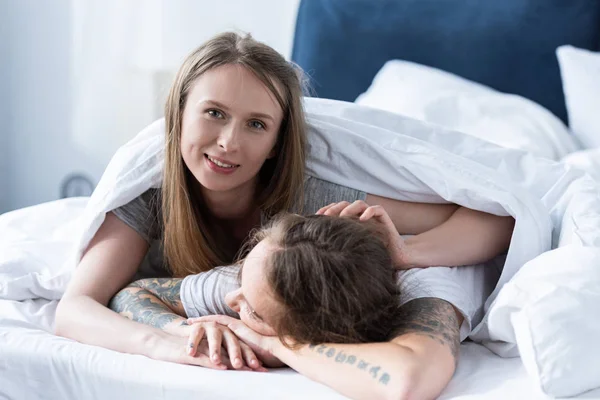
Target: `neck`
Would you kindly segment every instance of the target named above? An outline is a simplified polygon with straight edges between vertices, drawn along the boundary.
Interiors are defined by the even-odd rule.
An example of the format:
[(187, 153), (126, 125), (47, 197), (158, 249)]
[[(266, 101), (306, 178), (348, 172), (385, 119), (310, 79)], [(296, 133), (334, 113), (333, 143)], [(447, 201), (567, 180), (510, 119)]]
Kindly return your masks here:
[(233, 221), (246, 219), (258, 212), (255, 200), (256, 186), (256, 182), (252, 181), (242, 187), (239, 187), (234, 190), (217, 192), (208, 190), (201, 188), (202, 195), (206, 205), (212, 216), (220, 220)]

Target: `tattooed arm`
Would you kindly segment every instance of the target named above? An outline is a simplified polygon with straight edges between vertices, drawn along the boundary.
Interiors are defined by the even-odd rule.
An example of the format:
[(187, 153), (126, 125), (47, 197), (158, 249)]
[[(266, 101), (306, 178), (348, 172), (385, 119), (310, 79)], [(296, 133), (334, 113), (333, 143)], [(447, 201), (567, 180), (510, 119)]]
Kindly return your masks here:
[(183, 331), (181, 327), (187, 325), (185, 311), (180, 300), (180, 290), (182, 279), (174, 278), (155, 278), (135, 281), (117, 293), (109, 303), (109, 308), (123, 316), (135, 321), (158, 328), (164, 331), (178, 336), (188, 334), (187, 330)]
[(297, 350), (290, 350), (282, 346), (275, 346), (274, 355), (291, 367), (310, 378), (327, 385), (347, 396), (356, 399), (428, 399), (437, 397), (449, 382), (454, 372), (459, 352), (459, 329), (463, 316), (455, 310), (453, 306), (443, 300), (432, 298), (423, 298), (410, 301), (404, 307), (404, 321), (399, 328), (396, 335), (390, 342), (384, 343), (352, 344), (326, 344), (315, 346), (305, 346)]

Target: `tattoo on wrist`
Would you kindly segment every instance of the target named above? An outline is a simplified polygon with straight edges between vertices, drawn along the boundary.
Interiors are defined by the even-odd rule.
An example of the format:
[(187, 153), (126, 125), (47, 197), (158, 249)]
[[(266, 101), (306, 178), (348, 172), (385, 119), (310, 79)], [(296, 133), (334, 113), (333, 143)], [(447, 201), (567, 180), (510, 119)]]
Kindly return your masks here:
[(308, 349), (328, 358), (337, 363), (344, 364), (348, 364), (371, 375), (372, 378), (377, 380), (379, 384), (386, 385), (388, 384), (391, 378), (389, 374), (382, 370), (380, 366), (372, 364), (362, 359), (357, 358), (355, 355), (345, 353), (343, 350), (339, 350), (334, 347), (321, 344), (322, 345), (309, 345)]

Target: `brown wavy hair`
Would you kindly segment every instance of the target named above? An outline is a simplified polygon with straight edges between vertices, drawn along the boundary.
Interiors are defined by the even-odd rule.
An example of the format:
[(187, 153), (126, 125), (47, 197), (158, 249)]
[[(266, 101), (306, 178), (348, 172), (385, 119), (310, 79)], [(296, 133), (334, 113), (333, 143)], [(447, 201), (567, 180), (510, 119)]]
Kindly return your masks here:
[(384, 242), (383, 232), (375, 225), (348, 218), (314, 215), (305, 217), (286, 213), (275, 218), (271, 224), (255, 233), (248, 246), (249, 248), (265, 238), (277, 247), (267, 258), (267, 280), (276, 298), (283, 307), (273, 326), (282, 342), (289, 347), (305, 344), (334, 343), (356, 343), (379, 342), (388, 340), (397, 324), (400, 308), (401, 294), (396, 283), (396, 271)]
[(198, 78), (208, 70), (230, 64), (240, 65), (252, 72), (272, 93), (283, 111), (283, 117), (276, 145), (276, 157), (266, 160), (259, 172), (260, 187), (257, 196), (258, 205), (264, 214), (273, 215), (281, 211), (291, 209), (294, 204), (302, 204), (306, 146), (306, 129), (302, 104), (304, 82), (301, 70), (270, 47), (253, 39), (250, 35), (242, 36), (235, 33), (224, 33), (214, 37), (187, 56), (176, 76), (165, 105), (166, 142), (165, 153), (165, 164), (162, 188), (162, 220), (164, 229), (163, 244), (166, 263), (176, 278), (209, 270), (218, 265), (231, 264), (238, 249), (233, 249), (217, 226), (212, 228), (208, 222), (210, 215), (199, 192), (193, 189), (197, 182), (183, 161), (180, 145), (182, 116), (189, 92)]

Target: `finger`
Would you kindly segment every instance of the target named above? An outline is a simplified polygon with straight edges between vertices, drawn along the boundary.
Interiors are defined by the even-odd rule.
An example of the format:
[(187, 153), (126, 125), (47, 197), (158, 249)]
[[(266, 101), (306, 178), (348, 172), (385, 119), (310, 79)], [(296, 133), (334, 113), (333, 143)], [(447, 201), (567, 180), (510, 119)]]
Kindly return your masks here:
[(187, 364), (199, 366), (214, 369), (220, 370), (224, 370), (228, 368), (226, 364), (216, 364), (211, 361), (209, 357), (204, 354), (198, 354), (195, 356), (186, 356), (183, 361)]
[(200, 322), (214, 322), (218, 323), (222, 325), (227, 325), (232, 322), (237, 320), (237, 319), (230, 317), (226, 315), (209, 315), (207, 316), (191, 318), (188, 318), (187, 323), (192, 324)]
[(221, 348), (221, 356), (220, 363), (214, 363), (210, 358), (210, 351), (209, 347), (208, 340), (202, 340), (198, 348), (197, 354), (203, 354), (212, 364), (220, 367), (224, 367), (224, 369), (229, 369), (233, 370), (234, 369), (229, 360), (226, 349)]
[(323, 214), (329, 216), (338, 216), (341, 211), (345, 208), (350, 205), (350, 203), (346, 201), (342, 201), (332, 206), (326, 210)]
[(204, 327), (199, 324), (194, 324), (192, 328), (190, 335), (188, 339), (188, 355), (193, 356), (195, 355), (199, 344), (204, 335), (205, 331)]
[(363, 201), (359, 200), (357, 200), (348, 206), (340, 212), (339, 216), (342, 217), (347, 217), (358, 216), (362, 214), (365, 210), (369, 208), (368, 204)]
[(239, 339), (228, 329), (224, 329), (222, 333), (223, 333), (223, 338), (224, 344), (230, 359), (231, 363), (234, 368), (239, 369), (246, 366), (243, 361), (242, 356)]
[(394, 224), (389, 215), (382, 206), (376, 205), (377, 206), (372, 206), (373, 210), (373, 217), (377, 219), (377, 220), (385, 225), (390, 231), (391, 232), (396, 232), (397, 234), (397, 230)]
[(262, 364), (256, 356), (255, 354), (249, 346), (242, 342), (241, 341), (240, 346), (242, 354), (247, 365), (255, 371), (266, 372), (268, 371)]
[(370, 206), (365, 210), (359, 218), (360, 221), (365, 221), (370, 219), (375, 216), (375, 211), (377, 206)]
[(205, 327), (207, 340), (208, 341), (210, 358), (214, 363), (220, 363), (221, 361), (222, 330), (214, 323), (208, 323)]
[(317, 215), (321, 215), (322, 214), (328, 209), (338, 203), (331, 203), (321, 208), (316, 212)]

